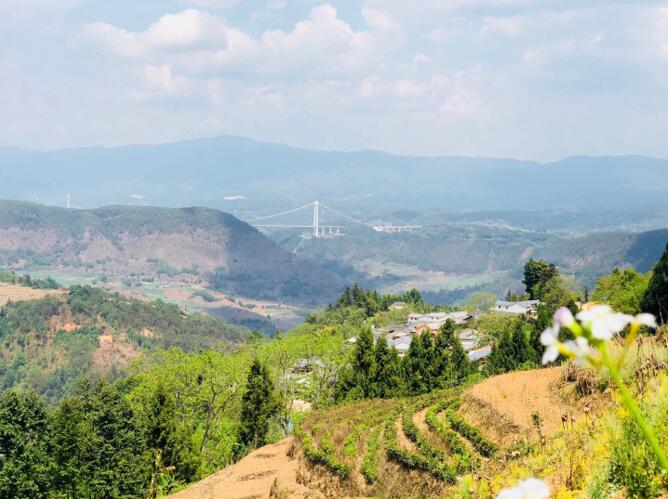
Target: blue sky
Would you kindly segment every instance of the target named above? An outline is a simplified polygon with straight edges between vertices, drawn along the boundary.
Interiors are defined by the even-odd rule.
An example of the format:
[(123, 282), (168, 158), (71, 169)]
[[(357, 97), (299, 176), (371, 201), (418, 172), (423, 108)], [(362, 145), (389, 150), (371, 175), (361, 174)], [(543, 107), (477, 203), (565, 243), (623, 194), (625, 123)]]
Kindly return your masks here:
[(577, 154), (646, 154), (668, 158), (668, 2), (561, 0), (365, 0), (326, 3), (306, 0), (4, 0), (0, 1), (0, 145), (40, 148), (165, 142), (227, 133), (306, 147), (334, 149), (374, 148), (399, 153), (428, 155), (443, 154), (511, 157), (546, 161)]

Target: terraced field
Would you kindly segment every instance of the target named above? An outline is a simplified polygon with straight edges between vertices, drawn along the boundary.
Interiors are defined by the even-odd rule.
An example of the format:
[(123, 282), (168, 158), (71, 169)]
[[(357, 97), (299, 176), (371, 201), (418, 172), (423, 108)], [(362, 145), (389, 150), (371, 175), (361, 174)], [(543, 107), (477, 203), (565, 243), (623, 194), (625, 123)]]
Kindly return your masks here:
[[(319, 477), (319, 488), (334, 496), (339, 492), (364, 496), (381, 494), (391, 489), (393, 496), (403, 493), (443, 491), (456, 483), (459, 476), (472, 473), (497, 452), (500, 447), (468, 422), (457, 412), (462, 404), (460, 390), (447, 390), (409, 399), (376, 400), (336, 407), (329, 410), (313, 413), (306, 417), (295, 433), (302, 443), (306, 459), (315, 468), (324, 467), (339, 479), (323, 486), (321, 473), (312, 475)], [(421, 480), (411, 480), (411, 475), (418, 475)]]

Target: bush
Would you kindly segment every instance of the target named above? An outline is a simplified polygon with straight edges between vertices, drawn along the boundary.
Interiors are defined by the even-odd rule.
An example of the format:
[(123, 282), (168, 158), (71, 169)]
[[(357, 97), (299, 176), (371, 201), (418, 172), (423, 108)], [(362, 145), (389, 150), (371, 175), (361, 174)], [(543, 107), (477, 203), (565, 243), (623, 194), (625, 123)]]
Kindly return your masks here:
[[(611, 483), (625, 488), (629, 498), (649, 498), (659, 496), (668, 484), (665, 476), (662, 475), (662, 469), (660, 465), (638, 426), (632, 419), (628, 418), (623, 421), (621, 430), (613, 438), (611, 444), (611, 458), (609, 472), (609, 479)], [(657, 434), (665, 435), (665, 431), (657, 430)]]
[(477, 458), (471, 455), (465, 443), (460, 436), (447, 425), (442, 420), (438, 418), (438, 414), (448, 409), (453, 401), (448, 401), (433, 406), (427, 411), (426, 418), (426, 422), (431, 431), (440, 437), (445, 442), (457, 463), (457, 468), (460, 473), (469, 472), (476, 467), (479, 463)]
[(492, 457), (498, 449), (497, 445), (487, 440), (477, 428), (467, 423), (462, 419), (456, 415), (453, 408), (451, 408), (445, 411), (446, 418), (453, 429), (470, 441), (479, 453), (485, 457)]
[(321, 449), (317, 449), (313, 441), (312, 435), (299, 426), (295, 431), (295, 435), (299, 438), (306, 456), (311, 462), (325, 466), (342, 479), (348, 479), (350, 472), (350, 466), (343, 463), (334, 455), (334, 447), (332, 442), (327, 438), (323, 438)]
[(382, 429), (382, 426), (378, 425), (374, 430), (367, 442), (367, 450), (360, 470), (365, 479), (368, 484), (373, 484), (378, 478), (378, 461), (380, 445), (380, 437)]
[(430, 473), (437, 478), (451, 484), (455, 483), (456, 479), (456, 474), (452, 468), (441, 461), (433, 458), (413, 453), (403, 448), (398, 444), (397, 437), (397, 432), (395, 422), (397, 413), (392, 413), (386, 422), (385, 433), (387, 457), (396, 461), (409, 468), (420, 469)]

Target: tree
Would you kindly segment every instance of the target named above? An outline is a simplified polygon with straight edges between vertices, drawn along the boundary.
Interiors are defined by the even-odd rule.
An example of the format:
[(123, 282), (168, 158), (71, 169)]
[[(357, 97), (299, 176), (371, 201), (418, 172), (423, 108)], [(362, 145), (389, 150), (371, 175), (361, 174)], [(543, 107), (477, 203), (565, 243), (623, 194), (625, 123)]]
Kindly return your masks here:
[(359, 334), (354, 348), (352, 360), (350, 368), (344, 380), (342, 390), (342, 394), (347, 397), (352, 399), (361, 398), (370, 398), (376, 396), (374, 382), (376, 367), (373, 335), (368, 327), (364, 327)]
[(568, 280), (563, 276), (556, 274), (545, 281), (538, 284), (534, 287), (534, 291), (541, 301), (543, 305), (553, 312), (562, 307), (568, 307), (572, 312), (576, 312), (577, 284), (573, 279)]
[(385, 398), (390, 398), (396, 396), (400, 393), (402, 380), (401, 375), (401, 361), (395, 348), (389, 348), (386, 338), (382, 337), (377, 342), (375, 348), (375, 365), (374, 392), (378, 397)]
[(668, 323), (668, 244), (663, 254), (653, 269), (653, 274), (650, 280), (642, 301), (642, 311), (654, 314), (661, 323)]
[(478, 291), (468, 295), (464, 301), (464, 307), (470, 312), (476, 312), (480, 313), (485, 312), (493, 308), (496, 303), (496, 296), (490, 293)]
[(512, 334), (509, 330), (504, 330), (493, 346), (491, 354), (485, 367), (486, 371), (490, 374), (499, 374), (513, 370), (518, 366), (514, 357), (514, 352)]
[(640, 313), (642, 306), (645, 293), (649, 285), (652, 273), (642, 274), (633, 269), (627, 269), (621, 270), (616, 268), (608, 275), (601, 277), (598, 281), (595, 290), (591, 297), (595, 301), (609, 304), (615, 311), (633, 315)]
[(471, 367), (468, 357), (455, 333), (455, 323), (449, 318), (441, 328), (440, 332), (436, 338), (435, 347), (437, 359), (439, 383), (440, 387), (448, 387), (457, 385), (464, 381), (471, 372)]
[(62, 400), (54, 416), (50, 452), (55, 462), (54, 469), (55, 488), (66, 497), (137, 497), (145, 495), (150, 475), (150, 466), (147, 458), (145, 441), (137, 426), (133, 411), (115, 385), (104, 379), (96, 381), (86, 381), (79, 385), (75, 396)]
[(367, 316), (371, 317), (378, 309), (379, 298), (376, 291), (367, 292), (356, 283), (347, 287), (339, 298), (336, 303), (336, 308), (347, 307), (351, 307), (360, 308), (364, 310)]
[(424, 305), (424, 300), (421, 294), (418, 289), (413, 288), (402, 295), (402, 301), (412, 304), (419, 307)]
[[(151, 483), (155, 485), (155, 479), (167, 469), (173, 468), (172, 476), (179, 482), (188, 483), (196, 479), (199, 465), (199, 460), (192, 447), (191, 439), (179, 423), (176, 402), (173, 395), (161, 379), (153, 389), (143, 408), (141, 419), (143, 429), (154, 468)], [(157, 490), (157, 486), (154, 486), (149, 495), (155, 496), (157, 492), (163, 493), (170, 492), (170, 488)]]
[(235, 454), (239, 457), (248, 450), (265, 445), (272, 418), (279, 412), (280, 402), (266, 366), (256, 358), (251, 367), (247, 381), (246, 390), (242, 399), (242, 408), (240, 418), (240, 428), (238, 438), (238, 443)]
[(22, 393), (14, 390), (10, 390), (0, 394), (0, 497), (25, 498), (36, 498), (47, 497), (51, 485), (50, 470), (50, 457), (48, 453), (49, 421), (44, 403), (35, 392)]
[(408, 351), (403, 361), (403, 368), (405, 384), (410, 396), (429, 392), (436, 386), (435, 369), (435, 350), (431, 332), (425, 332), (418, 336), (414, 336)]
[(525, 325), (514, 330), (511, 337), (512, 347), (512, 352), (514, 364), (518, 367), (524, 364), (535, 360), (535, 356), (529, 339), (530, 329)]
[(536, 260), (532, 258), (524, 265), (524, 277), (523, 282), (525, 285), (526, 291), (529, 295), (531, 299), (540, 299), (539, 286), (540, 286), (552, 278), (558, 275), (558, 270), (554, 264), (545, 262), (544, 260)]

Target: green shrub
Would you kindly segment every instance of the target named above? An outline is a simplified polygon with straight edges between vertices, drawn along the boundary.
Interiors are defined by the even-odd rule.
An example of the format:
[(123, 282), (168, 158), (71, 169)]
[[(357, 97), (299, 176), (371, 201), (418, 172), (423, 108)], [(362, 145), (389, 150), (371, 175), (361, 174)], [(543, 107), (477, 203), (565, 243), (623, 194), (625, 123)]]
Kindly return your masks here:
[(402, 412), (402, 424), (405, 435), (412, 441), (414, 442), (422, 453), (429, 457), (443, 461), (446, 457), (443, 451), (432, 446), (422, 433), (420, 431), (413, 420), (414, 409), (410, 406), (407, 406)]
[(361, 423), (356, 425), (350, 433), (345, 437), (343, 444), (343, 453), (347, 458), (352, 459), (356, 458), (358, 451), (358, 442), (360, 434), (367, 428), (366, 424)]
[(458, 433), (454, 431), (438, 417), (438, 414), (449, 408), (453, 401), (448, 401), (433, 406), (426, 412), (426, 422), (428, 427), (445, 442), (457, 464), (457, 470), (461, 473), (468, 473), (479, 465), (479, 460), (476, 456), (472, 456), (467, 446)]
[(452, 408), (445, 411), (446, 418), (453, 429), (468, 440), (469, 440), (479, 453), (485, 457), (492, 457), (498, 449), (498, 446), (486, 439), (478, 429), (466, 422), (455, 414), (454, 410)]
[(300, 427), (295, 429), (295, 434), (299, 439), (302, 445), (306, 457), (315, 464), (320, 464), (325, 466), (342, 479), (348, 479), (350, 472), (350, 466), (343, 463), (334, 455), (334, 448), (333, 444), (329, 438), (324, 438), (321, 442), (321, 449), (317, 449), (313, 441), (312, 435)]
[[(649, 498), (659, 496), (668, 485), (667, 477), (662, 474), (662, 468), (635, 421), (629, 418), (623, 420), (621, 429), (611, 440), (611, 455), (608, 479), (611, 483), (625, 488), (628, 498)], [(658, 435), (666, 435), (666, 428), (663, 424), (664, 428), (656, 431)]]
[(385, 435), (387, 454), (388, 459), (392, 459), (400, 463), (409, 468), (420, 469), (430, 473), (437, 478), (451, 484), (456, 482), (456, 474), (452, 467), (433, 457), (429, 457), (411, 452), (400, 446), (397, 440), (397, 431), (395, 421), (398, 414), (394, 413), (387, 420), (385, 428)]
[(374, 430), (367, 442), (367, 450), (360, 470), (365, 479), (368, 484), (373, 484), (378, 478), (378, 461), (380, 445), (380, 439), (382, 428), (381, 424), (374, 429)]

